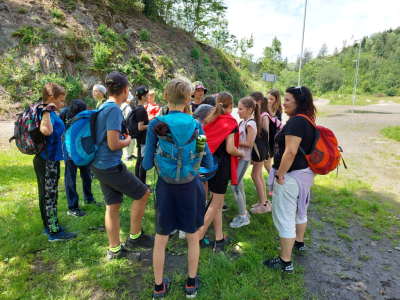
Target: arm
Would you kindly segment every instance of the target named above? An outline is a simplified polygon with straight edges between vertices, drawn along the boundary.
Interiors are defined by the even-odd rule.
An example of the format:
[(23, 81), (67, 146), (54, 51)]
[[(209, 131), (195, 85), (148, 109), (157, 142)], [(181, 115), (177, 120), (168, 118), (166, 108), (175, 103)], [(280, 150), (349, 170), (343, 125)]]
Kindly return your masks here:
[(144, 121), (140, 122), (138, 124), (138, 130), (141, 131), (147, 130), (148, 126), (149, 125), (144, 125)]
[(131, 142), (131, 138), (128, 134), (128, 136), (126, 139), (122, 140), (119, 139), (120, 133), (120, 131), (114, 130), (108, 130), (107, 133), (107, 143), (110, 150), (114, 151), (119, 150), (128, 146)]
[(254, 143), (255, 137), (255, 133), (253, 128), (249, 125), (247, 127), (247, 137), (246, 141), (240, 142), (239, 141), (239, 146), (246, 148), (252, 148)]
[(156, 119), (152, 119), (154, 120), (150, 121), (146, 136), (146, 147), (142, 165), (144, 169), (148, 171), (152, 169), (154, 165), (154, 154), (156, 150), (157, 146), (157, 143), (158, 139), (156, 135), (153, 131), (154, 127), (160, 122)]
[[(277, 175), (280, 177), (284, 177), (291, 166), (293, 162), (298, 151), (299, 146), (302, 139), (302, 138), (296, 136), (290, 135), (286, 135), (285, 138), (285, 145), (286, 143), (285, 149)], [(282, 185), (284, 180), (280, 179), (280, 180), (276, 179), (277, 183)]]
[(44, 136), (50, 136), (53, 132), (53, 126), (51, 122), (50, 112), (47, 111), (43, 113), (41, 122), (40, 126), (40, 130)]
[(264, 116), (262, 119), (262, 124), (263, 128), (265, 128), (268, 133), (268, 141), (269, 139), (269, 125), (270, 121), (268, 116)]
[(242, 158), (244, 158), (244, 154), (243, 151), (238, 150), (234, 145), (234, 133), (230, 133), (226, 139), (226, 151), (232, 156), (236, 156)]

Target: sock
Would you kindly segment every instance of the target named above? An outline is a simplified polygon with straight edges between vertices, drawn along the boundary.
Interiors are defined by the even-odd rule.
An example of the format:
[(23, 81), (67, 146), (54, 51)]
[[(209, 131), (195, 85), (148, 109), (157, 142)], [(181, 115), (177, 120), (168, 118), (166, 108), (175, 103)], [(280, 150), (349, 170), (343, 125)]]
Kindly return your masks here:
[(155, 284), (155, 292), (160, 292), (164, 291), (164, 284), (163, 282), (159, 285)]
[(113, 248), (110, 248), (110, 250), (114, 253), (116, 253), (120, 251), (121, 249), (121, 245), (118, 246)]
[(285, 265), (288, 265), (292, 262), (290, 261), (286, 262), (281, 259), (283, 258), (280, 258), (281, 262)]
[(239, 215), (239, 217), (244, 219), (248, 216), (246, 214), (244, 215)]
[(188, 277), (187, 280), (187, 287), (194, 287), (196, 283), (195, 282), (195, 278), (192, 278)]
[(131, 234), (130, 235), (131, 240), (132, 239), (136, 239), (140, 237), (141, 235), (141, 230), (139, 233), (135, 235)]
[(304, 242), (301, 242), (295, 241), (295, 245), (298, 247), (303, 247), (304, 246)]

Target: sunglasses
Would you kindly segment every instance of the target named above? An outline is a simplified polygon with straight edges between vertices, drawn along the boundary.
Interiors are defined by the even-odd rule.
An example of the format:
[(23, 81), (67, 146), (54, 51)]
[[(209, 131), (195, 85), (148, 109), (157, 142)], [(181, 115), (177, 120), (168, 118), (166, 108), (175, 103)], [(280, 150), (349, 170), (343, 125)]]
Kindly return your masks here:
[(290, 87), (287, 89), (291, 91), (292, 90), (299, 90), (302, 96), (303, 92), (302, 91), (302, 86), (297, 86), (295, 87)]

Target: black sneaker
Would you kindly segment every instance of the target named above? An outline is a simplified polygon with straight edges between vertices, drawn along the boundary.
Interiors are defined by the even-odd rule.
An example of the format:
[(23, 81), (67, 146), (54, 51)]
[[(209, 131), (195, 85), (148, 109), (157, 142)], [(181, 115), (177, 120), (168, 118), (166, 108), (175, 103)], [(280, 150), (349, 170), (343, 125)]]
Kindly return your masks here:
[(171, 284), (168, 278), (169, 277), (163, 277), (162, 283), (164, 284), (164, 288), (163, 291), (157, 292), (154, 289), (153, 294), (153, 300), (156, 299), (164, 299), (164, 296), (167, 291), (170, 287)]
[(71, 233), (69, 233), (65, 231), (62, 231), (57, 234), (58, 235), (53, 235), (49, 234), (48, 239), (49, 242), (67, 241), (71, 240), (77, 237), (77, 235), (75, 232)]
[(200, 248), (209, 248), (213, 246), (213, 241), (208, 240), (206, 235), (202, 240), (199, 241), (200, 245)]
[(195, 286), (189, 287), (188, 288), (187, 283), (185, 286), (186, 298), (191, 299), (196, 298), (198, 289), (199, 289), (200, 281), (198, 275), (196, 275), (195, 280)]
[(218, 253), (219, 252), (223, 250), (224, 246), (229, 245), (231, 241), (232, 240), (228, 237), (224, 236), (224, 238), (222, 242), (219, 242), (215, 241), (213, 251)]
[(76, 217), (82, 217), (86, 215), (87, 215), (86, 212), (83, 211), (78, 208), (74, 209), (69, 209), (67, 213), (68, 215)]
[(108, 248), (106, 259), (106, 261), (110, 261), (114, 259), (124, 258), (125, 257), (131, 261), (136, 260), (139, 258), (140, 254), (132, 251), (127, 250), (122, 244), (121, 247), (120, 251), (116, 252), (113, 252), (109, 249)]
[(222, 212), (225, 212), (229, 210), (229, 208), (225, 202), (224, 201), (222, 208)]
[(303, 241), (303, 246), (298, 245), (298, 244), (295, 240), (294, 246), (293, 244), (293, 249), (298, 251), (302, 252), (306, 251), (307, 248), (304, 242)]
[(132, 239), (129, 235), (127, 238), (125, 243), (125, 247), (129, 248), (133, 248), (140, 247), (150, 248), (154, 246), (154, 243), (155, 237), (144, 234), (143, 230), (139, 238), (135, 239)]
[(88, 201), (84, 202), (84, 205), (94, 205), (98, 207), (102, 207), (103, 205), (103, 204), (94, 200), (92, 201)]
[(292, 274), (294, 271), (293, 263), (291, 262), (286, 263), (282, 261), (280, 257), (278, 257), (278, 258), (270, 260), (269, 260), (263, 262), (264, 266), (278, 270), (280, 270), (285, 273), (290, 274)]

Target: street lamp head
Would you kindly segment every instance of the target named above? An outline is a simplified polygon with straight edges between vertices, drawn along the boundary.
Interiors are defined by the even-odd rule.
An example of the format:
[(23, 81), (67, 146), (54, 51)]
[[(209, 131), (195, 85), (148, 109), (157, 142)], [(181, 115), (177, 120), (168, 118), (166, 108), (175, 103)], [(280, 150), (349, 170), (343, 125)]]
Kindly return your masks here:
[(342, 70), (345, 70), (345, 68), (342, 68)]
[(353, 62), (357, 62), (359, 60), (353, 60)]

